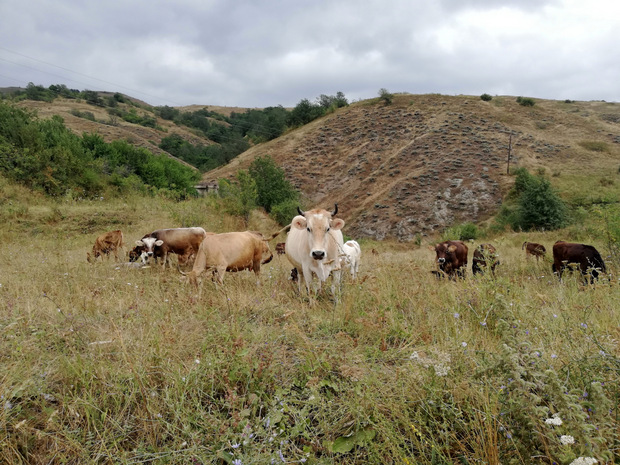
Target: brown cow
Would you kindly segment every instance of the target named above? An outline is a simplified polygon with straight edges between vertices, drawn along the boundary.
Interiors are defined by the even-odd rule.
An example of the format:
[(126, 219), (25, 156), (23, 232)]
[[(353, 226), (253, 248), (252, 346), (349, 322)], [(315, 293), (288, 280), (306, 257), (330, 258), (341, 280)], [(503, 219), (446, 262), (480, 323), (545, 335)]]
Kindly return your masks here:
[(446, 241), (429, 247), (436, 252), (437, 263), (440, 271), (436, 271), (433, 273), (439, 276), (444, 273), (448, 275), (453, 280), (455, 276), (464, 277), (467, 264), (468, 247), (461, 241), (456, 240), (454, 241)]
[(599, 253), (593, 246), (576, 243), (570, 243), (563, 241), (557, 241), (553, 247), (553, 260), (552, 271), (558, 274), (561, 281), (563, 271), (567, 268), (572, 269), (571, 265), (577, 265), (581, 273), (585, 280), (585, 284), (589, 283), (586, 275), (590, 274), (590, 283), (599, 278), (599, 272), (606, 272), (606, 268), (602, 258)]
[(525, 249), (526, 253), (526, 257), (535, 256), (537, 260), (542, 257), (543, 259), (546, 253), (546, 249), (543, 245), (536, 243), (525, 241), (522, 246), (522, 250)]
[(110, 252), (114, 252), (115, 260), (118, 261), (118, 249), (123, 248), (123, 234), (121, 230), (113, 230), (100, 235), (96, 239), (92, 249), (92, 257), (91, 253), (87, 253), (87, 262), (93, 262), (100, 256), (104, 256), (109, 257)]
[(472, 274), (483, 273), (488, 267), (494, 275), (495, 267), (500, 264), (495, 247), (490, 244), (480, 244), (474, 251), (472, 262)]
[(276, 253), (279, 255), (285, 254), (285, 243), (277, 243), (276, 246)]
[(268, 245), (269, 238), (265, 238), (261, 233), (254, 231), (246, 231), (242, 232), (232, 232), (208, 235), (200, 245), (192, 271), (187, 274), (189, 281), (195, 286), (199, 285), (197, 279), (206, 269), (210, 269), (217, 273), (216, 279), (219, 284), (223, 284), (223, 279), (225, 271), (234, 271), (249, 270), (254, 271), (258, 280), (261, 265), (269, 262), (273, 257)]
[(202, 242), (208, 233), (201, 227), (191, 227), (189, 228), (182, 228), (160, 229), (146, 235), (140, 240), (136, 241), (137, 247), (130, 252), (130, 257), (137, 259), (145, 252), (147, 260), (152, 257), (156, 259), (163, 258), (163, 268), (165, 268), (168, 256), (168, 254), (177, 254), (179, 266), (187, 263), (191, 256), (196, 254)]

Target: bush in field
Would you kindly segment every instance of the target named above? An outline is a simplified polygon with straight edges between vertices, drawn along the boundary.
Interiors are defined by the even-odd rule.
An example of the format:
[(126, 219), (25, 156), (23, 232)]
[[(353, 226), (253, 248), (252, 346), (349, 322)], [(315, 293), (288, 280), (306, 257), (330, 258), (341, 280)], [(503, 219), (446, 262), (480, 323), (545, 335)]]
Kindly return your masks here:
[(461, 240), (465, 241), (470, 240), (474, 240), (478, 238), (479, 232), (477, 226), (474, 224), (469, 222), (458, 225), (455, 225), (449, 228), (443, 233), (441, 237), (442, 241), (451, 240)]
[(492, 96), (489, 94), (485, 93), (480, 96), (481, 100), (486, 101), (490, 101), (492, 100)]
[(256, 183), (257, 193), (257, 205), (262, 207), (269, 213), (274, 206), (290, 200), (297, 200), (299, 196), (297, 192), (286, 178), (284, 172), (274, 161), (270, 156), (256, 157), (249, 168), (249, 173)]
[(246, 170), (239, 170), (236, 176), (236, 183), (233, 183), (226, 179), (222, 178), (219, 181), (219, 197), (223, 200), (224, 210), (229, 214), (243, 217), (246, 223), (251, 211), (256, 207), (257, 191), (256, 183)]
[(271, 217), (275, 220), (281, 225), (285, 225), (289, 224), (294, 217), (298, 214), (297, 209), (299, 206), (299, 201), (296, 199), (289, 199), (277, 204), (272, 207), (271, 213)]
[(496, 226), (510, 225), (513, 230), (552, 230), (561, 228), (568, 224), (568, 209), (566, 205), (553, 189), (549, 181), (541, 175), (537, 176), (532, 175), (524, 168), (520, 168), (515, 171), (516, 177), (514, 185), (507, 197), (507, 202), (502, 206), (496, 220)]

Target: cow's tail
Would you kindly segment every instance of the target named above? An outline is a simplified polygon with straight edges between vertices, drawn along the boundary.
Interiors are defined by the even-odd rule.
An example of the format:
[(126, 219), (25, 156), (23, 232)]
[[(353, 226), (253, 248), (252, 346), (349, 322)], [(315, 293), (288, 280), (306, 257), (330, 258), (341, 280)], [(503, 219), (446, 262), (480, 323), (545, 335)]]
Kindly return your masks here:
[(286, 232), (291, 229), (291, 224), (289, 224), (283, 228), (282, 229), (263, 239), (265, 241), (270, 241), (272, 240), (281, 234), (281, 233)]
[(526, 241), (525, 241), (522, 246), (522, 250), (524, 250), (528, 242)]

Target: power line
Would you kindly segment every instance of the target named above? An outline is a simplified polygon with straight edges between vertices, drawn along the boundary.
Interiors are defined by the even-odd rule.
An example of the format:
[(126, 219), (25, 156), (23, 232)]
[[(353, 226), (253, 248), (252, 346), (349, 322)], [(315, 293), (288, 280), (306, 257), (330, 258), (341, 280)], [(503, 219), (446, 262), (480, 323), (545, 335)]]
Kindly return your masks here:
[[(2, 50), (28, 59), (36, 62), (57, 68), (81, 76), (110, 85), (123, 88), (129, 91), (138, 93), (155, 99), (167, 101), (178, 106), (183, 106), (183, 104), (172, 100), (142, 92), (138, 90), (127, 87), (120, 84), (104, 80), (79, 72), (41, 60), (29, 56), (0, 46), (0, 50)], [(20, 66), (40, 72), (72, 81), (73, 82), (79, 82), (82, 84), (86, 84), (83, 82), (74, 80), (45, 71), (41, 69), (33, 68), (23, 64), (13, 62), (0, 58), (4, 61)]]

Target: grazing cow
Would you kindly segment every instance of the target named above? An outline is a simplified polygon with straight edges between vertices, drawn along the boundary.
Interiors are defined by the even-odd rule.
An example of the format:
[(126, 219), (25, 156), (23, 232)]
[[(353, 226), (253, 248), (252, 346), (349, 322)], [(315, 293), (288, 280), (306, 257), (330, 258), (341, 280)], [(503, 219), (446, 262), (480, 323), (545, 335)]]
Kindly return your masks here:
[(285, 254), (285, 243), (281, 242), (276, 244), (276, 253), (279, 255)]
[(96, 239), (92, 249), (92, 255), (87, 252), (87, 262), (93, 262), (100, 256), (106, 255), (108, 258), (111, 251), (112, 253), (113, 251), (116, 261), (118, 261), (118, 249), (124, 247), (122, 230), (113, 230), (100, 235)]
[(535, 256), (537, 260), (542, 257), (543, 259), (546, 253), (546, 249), (543, 245), (536, 243), (525, 241), (522, 246), (522, 250), (525, 249), (526, 253), (526, 257)]
[(495, 270), (496, 266), (500, 264), (495, 247), (490, 244), (480, 244), (474, 251), (472, 262), (472, 272), (474, 275), (478, 273), (484, 273), (485, 269), (490, 269), (493, 275)]
[(454, 241), (447, 241), (439, 243), (434, 246), (430, 246), (430, 249), (435, 251), (438, 266), (440, 271), (439, 272), (435, 271), (434, 274), (440, 276), (445, 273), (453, 280), (455, 276), (464, 277), (467, 264), (468, 247), (461, 241), (456, 240)]
[(356, 240), (350, 240), (345, 242), (342, 248), (344, 253), (343, 262), (349, 266), (352, 278), (355, 279), (359, 270), (359, 266), (361, 255), (361, 250), (360, 246)]
[(587, 275), (590, 274), (590, 283), (599, 278), (599, 272), (606, 272), (606, 267), (600, 254), (593, 246), (589, 245), (574, 243), (570, 243), (563, 241), (557, 241), (553, 246), (553, 259), (552, 272), (557, 273), (560, 279), (565, 268), (571, 269), (571, 265), (576, 265), (579, 269), (587, 285), (588, 281)]
[(191, 256), (196, 254), (207, 233), (202, 227), (191, 227), (189, 228), (183, 228), (161, 229), (146, 235), (140, 240), (135, 242), (139, 249), (131, 251), (135, 254), (145, 252), (148, 260), (152, 257), (156, 258), (163, 258), (163, 264), (162, 268), (165, 268), (168, 256), (168, 254), (177, 254), (179, 266), (185, 264)]
[(343, 219), (333, 218), (337, 213), (338, 208), (336, 203), (333, 213), (317, 208), (303, 212), (298, 206), (298, 215), (293, 218), (290, 231), (287, 236), (285, 249), (287, 257), (299, 274), (298, 286), (300, 293), (302, 277), (310, 296), (310, 287), (313, 277), (313, 273), (317, 275), (319, 281), (317, 290), (320, 290), (322, 282), (326, 281), (333, 270), (333, 276), (332, 293), (336, 293), (336, 286), (340, 284), (341, 264), (340, 259), (343, 243), (343, 235), (341, 230), (345, 223)]
[(232, 232), (208, 235), (201, 243), (191, 272), (187, 273), (189, 280), (194, 286), (198, 286), (198, 278), (205, 270), (210, 269), (217, 274), (216, 279), (219, 284), (223, 284), (223, 278), (226, 271), (234, 271), (249, 270), (254, 271), (258, 280), (261, 265), (269, 262), (273, 257), (267, 242), (274, 237), (266, 238), (259, 232), (253, 231), (244, 232)]

